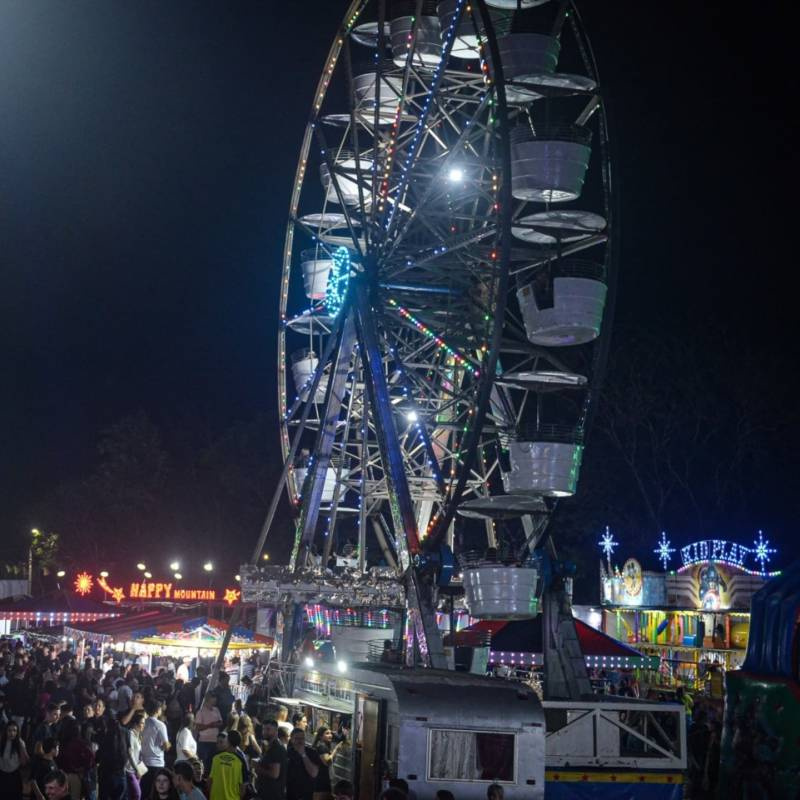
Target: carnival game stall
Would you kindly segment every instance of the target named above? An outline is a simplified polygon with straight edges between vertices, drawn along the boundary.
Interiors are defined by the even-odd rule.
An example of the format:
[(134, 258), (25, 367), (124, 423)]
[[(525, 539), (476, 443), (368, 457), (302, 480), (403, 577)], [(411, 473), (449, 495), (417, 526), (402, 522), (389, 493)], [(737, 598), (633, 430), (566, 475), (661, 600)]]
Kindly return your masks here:
[[(228, 627), (227, 623), (213, 618), (176, 613), (161, 609), (153, 609), (129, 616), (125, 618), (66, 628), (65, 633), (77, 639), (84, 639), (97, 647), (100, 653), (112, 652), (116, 658), (146, 658), (151, 671), (156, 659), (189, 657), (199, 660), (213, 658), (219, 651)], [(238, 626), (233, 629), (228, 649), (238, 654), (250, 654), (255, 651), (272, 650), (274, 639), (254, 632), (244, 627)]]
[[(618, 545), (608, 531), (599, 543), (606, 556), (606, 562), (601, 564), (601, 583), (604, 631), (618, 640), (660, 659), (660, 670), (647, 678), (653, 686), (666, 689), (681, 685), (697, 690), (703, 689), (713, 697), (721, 698), (724, 672), (742, 667), (749, 634), (751, 597), (771, 578), (781, 573), (767, 569), (773, 549), (760, 531), (751, 546), (720, 539), (702, 540), (675, 549), (664, 533), (654, 553), (662, 564), (663, 570), (645, 570), (637, 558), (628, 558), (620, 565), (612, 563), (613, 548)], [(677, 552), (682, 563), (674, 569), (668, 569), (672, 556)]]

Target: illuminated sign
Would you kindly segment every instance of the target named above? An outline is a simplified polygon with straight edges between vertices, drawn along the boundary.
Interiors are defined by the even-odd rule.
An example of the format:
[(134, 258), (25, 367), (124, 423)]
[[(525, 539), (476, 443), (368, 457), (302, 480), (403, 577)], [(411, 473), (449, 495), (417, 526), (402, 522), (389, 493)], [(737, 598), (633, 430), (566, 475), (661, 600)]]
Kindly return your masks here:
[(85, 572), (81, 572), (76, 577), (74, 583), (75, 591), (80, 595), (85, 596), (91, 592), (93, 585), (93, 580), (91, 575)]
[(744, 566), (744, 560), (751, 550), (747, 547), (723, 540), (705, 540), (696, 542), (681, 548), (681, 555), (684, 566), (707, 561), (720, 561), (740, 567)]
[[(147, 581), (137, 581), (130, 584), (127, 595), (122, 587), (111, 586), (105, 577), (101, 576), (96, 579), (96, 585), (118, 603), (126, 599), (182, 602), (193, 601), (223, 601), (230, 606), (241, 600), (241, 591), (235, 588), (226, 588), (223, 593), (211, 588), (187, 588), (171, 582)], [(86, 595), (91, 592), (95, 584), (94, 576), (86, 572), (81, 572), (75, 577), (74, 588), (78, 594)]]
[(640, 563), (635, 559), (632, 558), (627, 560), (623, 566), (622, 573), (622, 581), (625, 592), (630, 599), (639, 598), (639, 603), (642, 591), (643, 581), (642, 569)]
[[(777, 574), (773, 572), (768, 573), (765, 568), (766, 562), (770, 560), (770, 555), (776, 552), (763, 537), (763, 533), (759, 531), (758, 539), (755, 540), (752, 547), (717, 539), (703, 540), (692, 543), (680, 549), (683, 566), (678, 571), (682, 571), (693, 565), (708, 562), (717, 562), (736, 567), (751, 574), (770, 576)], [(754, 569), (756, 565), (748, 566), (748, 561), (757, 563), (760, 568)]]
[(106, 592), (112, 595), (113, 599), (119, 604), (125, 597), (124, 590), (120, 587), (112, 587), (108, 584), (106, 579), (101, 575), (98, 579), (98, 585)]
[(135, 599), (187, 601), (191, 600), (212, 601), (218, 599), (216, 590), (208, 588), (190, 588), (178, 587), (171, 583), (155, 582), (149, 581), (147, 582), (135, 582), (130, 585), (129, 598)]
[(240, 591), (236, 589), (226, 589), (223, 599), (230, 606), (231, 606), (238, 601), (241, 595)]

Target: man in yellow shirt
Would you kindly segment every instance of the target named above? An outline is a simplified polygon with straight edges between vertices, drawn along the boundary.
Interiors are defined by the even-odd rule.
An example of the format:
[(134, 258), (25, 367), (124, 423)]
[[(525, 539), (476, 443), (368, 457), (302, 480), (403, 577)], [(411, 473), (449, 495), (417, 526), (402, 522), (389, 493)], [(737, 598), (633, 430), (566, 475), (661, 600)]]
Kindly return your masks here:
[(228, 731), (226, 747), (213, 757), (209, 780), (209, 800), (241, 800), (243, 786), (246, 780), (244, 762), (237, 749), (242, 740), (237, 731)]

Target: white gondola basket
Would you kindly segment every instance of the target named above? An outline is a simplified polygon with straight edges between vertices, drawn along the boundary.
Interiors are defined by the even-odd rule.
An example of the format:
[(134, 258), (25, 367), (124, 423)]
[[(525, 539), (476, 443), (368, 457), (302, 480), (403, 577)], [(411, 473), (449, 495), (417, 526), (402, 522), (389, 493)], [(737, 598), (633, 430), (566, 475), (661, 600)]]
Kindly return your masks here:
[(517, 620), (534, 618), (540, 611), (540, 598), (539, 573), (537, 569), (527, 566), (508, 566), (493, 564), (482, 564), (464, 568), (462, 573), (465, 596), (465, 602), (471, 616), (483, 619)]
[(531, 441), (509, 441), (509, 450), (510, 470), (502, 473), (503, 486), (506, 494), (532, 494), (550, 497), (565, 497), (573, 495), (577, 488), (583, 452), (583, 445), (575, 442), (535, 440)]

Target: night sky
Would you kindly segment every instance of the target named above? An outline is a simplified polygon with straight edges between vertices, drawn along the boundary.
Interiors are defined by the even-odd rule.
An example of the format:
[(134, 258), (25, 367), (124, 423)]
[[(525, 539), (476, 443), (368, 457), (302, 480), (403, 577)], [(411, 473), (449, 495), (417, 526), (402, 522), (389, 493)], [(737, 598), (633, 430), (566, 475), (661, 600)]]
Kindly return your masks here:
[[(276, 332), (280, 256), (290, 185), (314, 86), (346, 3), (333, 0), (301, 3), (115, 2), (0, 0), (0, 321), (3, 352), (0, 529), (5, 540), (25, 539), (36, 499), (70, 476), (90, 470), (99, 428), (142, 408), (164, 430), (187, 425), (217, 432), (260, 413), (276, 416)], [(582, 4), (611, 111), (622, 206), (622, 265), (617, 323), (629, 335), (658, 323), (665, 336), (713, 317), (745, 337), (756, 352), (785, 366), (762, 391), (787, 395), (797, 361), (797, 297), (786, 282), (794, 270), (795, 137), (789, 121), (796, 90), (790, 27), (773, 2), (738, 11), (730, 4), (593, 3)], [(795, 473), (796, 416), (767, 481), (782, 488), (783, 506), (771, 512), (771, 539), (791, 549), (800, 494)], [(699, 338), (697, 348), (714, 348), (719, 343)], [(268, 448), (278, 453), (278, 424)]]

